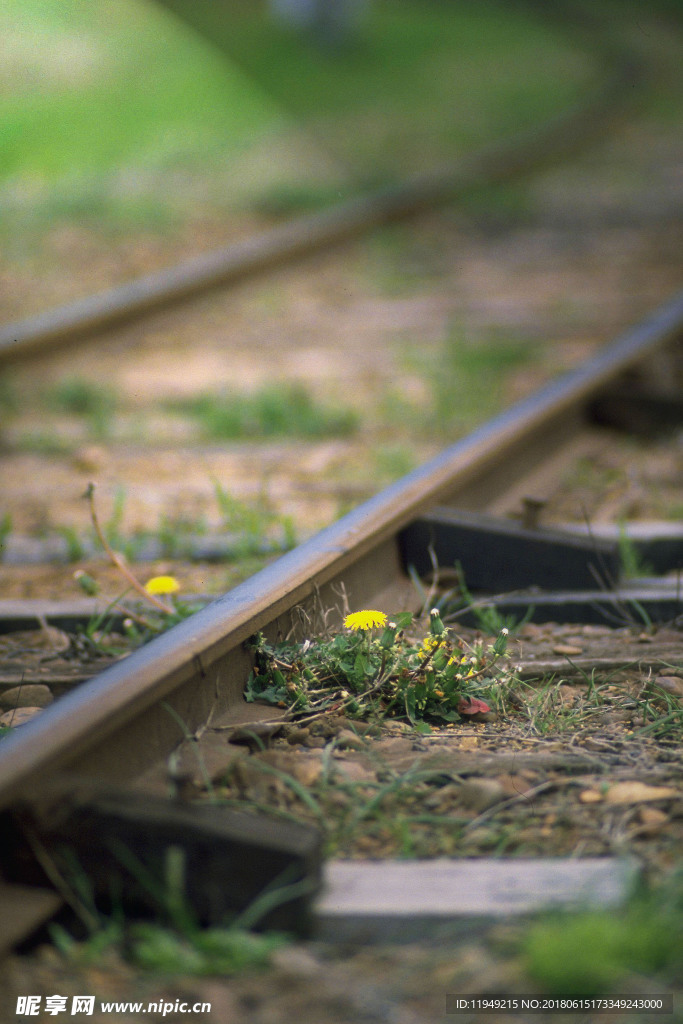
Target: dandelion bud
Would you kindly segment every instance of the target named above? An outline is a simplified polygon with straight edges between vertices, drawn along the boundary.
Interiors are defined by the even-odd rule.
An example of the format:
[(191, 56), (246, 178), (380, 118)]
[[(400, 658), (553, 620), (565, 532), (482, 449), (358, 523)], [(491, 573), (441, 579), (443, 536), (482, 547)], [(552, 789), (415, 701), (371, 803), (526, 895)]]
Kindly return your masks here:
[(96, 580), (89, 574), (83, 570), (76, 570), (73, 575), (73, 577), (78, 586), (89, 596), (94, 596), (98, 594), (100, 588)]
[(441, 637), (446, 631), (438, 608), (433, 608), (430, 612), (430, 631), (433, 636)]
[(388, 622), (380, 637), (380, 646), (388, 651), (395, 643), (397, 631), (397, 625), (393, 622)]
[(496, 655), (501, 656), (505, 654), (507, 650), (507, 647), (509, 631), (507, 628), (502, 628), (492, 647), (493, 651)]

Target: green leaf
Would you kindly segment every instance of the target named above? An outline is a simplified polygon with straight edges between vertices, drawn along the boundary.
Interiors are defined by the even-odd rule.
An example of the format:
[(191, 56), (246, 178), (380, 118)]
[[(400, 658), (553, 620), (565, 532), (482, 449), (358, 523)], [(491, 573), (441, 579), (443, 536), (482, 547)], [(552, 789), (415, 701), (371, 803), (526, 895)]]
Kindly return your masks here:
[(406, 712), (411, 723), (415, 724), (417, 700), (414, 687), (408, 687), (405, 691), (404, 697)]

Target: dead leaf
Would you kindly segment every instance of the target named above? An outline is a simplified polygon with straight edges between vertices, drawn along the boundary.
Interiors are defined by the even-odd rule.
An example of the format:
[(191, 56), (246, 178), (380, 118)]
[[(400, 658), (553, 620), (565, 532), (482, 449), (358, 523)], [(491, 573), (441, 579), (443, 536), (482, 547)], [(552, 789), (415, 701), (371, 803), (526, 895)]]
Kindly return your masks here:
[(477, 698), (461, 697), (457, 706), (458, 714), (468, 716), (481, 713), (487, 713), (491, 711), (490, 707), (482, 700)]
[(44, 709), (37, 707), (23, 707), (8, 711), (0, 715), (0, 726), (16, 728), (28, 722), (39, 714)]
[(679, 795), (677, 790), (670, 787), (655, 787), (636, 781), (616, 783), (609, 788), (605, 798), (607, 803), (614, 804), (624, 804), (675, 798)]

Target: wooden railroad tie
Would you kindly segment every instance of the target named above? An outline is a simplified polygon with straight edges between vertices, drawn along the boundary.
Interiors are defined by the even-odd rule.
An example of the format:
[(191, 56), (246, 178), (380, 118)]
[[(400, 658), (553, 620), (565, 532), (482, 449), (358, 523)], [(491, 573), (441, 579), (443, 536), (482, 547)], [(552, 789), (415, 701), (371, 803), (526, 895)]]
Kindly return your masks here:
[(5, 813), (3, 824), (3, 869), (8, 882), (28, 886), (61, 888), (64, 897), (76, 872), (87, 878), (102, 909), (122, 908), (129, 914), (147, 916), (168, 910), (163, 901), (181, 898), (183, 910), (198, 924), (207, 926), (226, 924), (261, 900), (266, 908), (257, 925), (301, 935), (309, 933), (312, 901), (320, 889), (322, 876), (322, 836), (311, 827), (218, 806), (181, 803), (103, 786), (99, 781), (63, 778), (47, 786), (38, 798), (21, 800)]

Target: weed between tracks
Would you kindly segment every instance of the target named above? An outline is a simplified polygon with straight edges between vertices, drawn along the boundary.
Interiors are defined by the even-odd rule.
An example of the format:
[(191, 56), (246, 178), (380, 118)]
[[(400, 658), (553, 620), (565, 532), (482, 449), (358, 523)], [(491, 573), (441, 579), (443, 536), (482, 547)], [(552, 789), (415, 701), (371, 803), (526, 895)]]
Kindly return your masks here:
[(247, 699), (280, 705), (285, 721), (234, 741), (252, 746), (252, 757), (236, 759), (224, 776), (215, 780), (212, 798), (316, 825), (324, 832), (328, 854), (347, 856), (495, 856), (602, 855), (646, 850), (651, 839), (662, 864), (669, 861), (683, 833), (675, 807), (680, 796), (675, 769), (675, 748), (683, 736), (683, 708), (671, 689), (683, 667), (677, 662), (643, 673), (638, 656), (613, 671), (584, 670), (565, 656), (566, 669), (532, 678), (506, 656), (507, 629), (487, 641), (467, 630), (468, 642), (446, 630), (435, 608), (430, 616), (428, 636), (420, 636), (412, 622), (371, 610), (347, 616), (345, 631), (294, 643), (268, 644), (261, 636), (253, 639), (255, 666), (247, 687)]
[(253, 640), (256, 663), (247, 683), (246, 701), (262, 700), (308, 714), (330, 710), (356, 718), (400, 717), (425, 728), (430, 720), (449, 723), (468, 715), (485, 715), (492, 709), (480, 699), (484, 696), (498, 704), (510, 676), (498, 666), (506, 651), (508, 629), (502, 630), (492, 645), (466, 649), (461, 640), (450, 636), (436, 608), (430, 613), (429, 633), (418, 642), (407, 640), (404, 631), (412, 625), (413, 615), (405, 612), (391, 620), (382, 612), (368, 610), (349, 614), (343, 622), (347, 630), (328, 639), (308, 640), (301, 644), (269, 645), (261, 634)]

